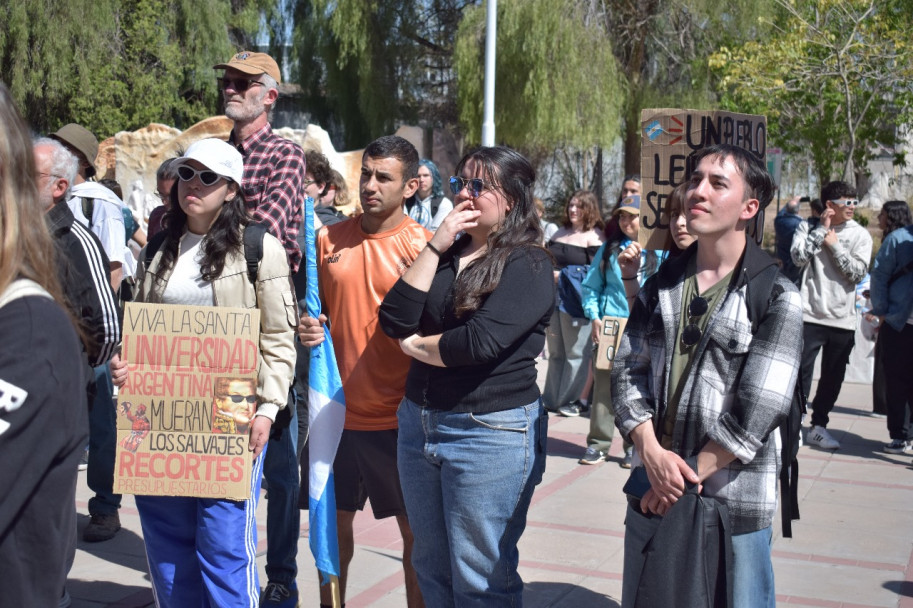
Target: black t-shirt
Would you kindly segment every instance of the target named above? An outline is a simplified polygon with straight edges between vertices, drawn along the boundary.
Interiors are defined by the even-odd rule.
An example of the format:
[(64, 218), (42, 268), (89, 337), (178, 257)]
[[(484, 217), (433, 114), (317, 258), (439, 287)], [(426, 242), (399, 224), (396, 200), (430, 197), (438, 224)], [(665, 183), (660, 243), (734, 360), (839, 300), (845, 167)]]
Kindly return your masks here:
[(385, 334), (395, 338), (403, 338), (418, 332), (426, 336), (442, 334), (439, 346), (445, 367), (435, 367), (413, 359), (407, 379), (406, 396), (416, 404), (434, 409), (461, 412), (495, 412), (526, 405), (539, 398), (535, 360), (544, 345), (544, 334), (554, 306), (554, 284), (551, 261), (545, 251), (537, 247), (515, 249), (506, 263), (499, 284), (476, 311), (459, 318), (455, 315), (452, 290), (458, 267), (458, 243), (442, 256), (429, 292), (423, 292), (399, 280), (387, 295), (380, 309), (380, 322)]
[(87, 409), (84, 372), (86, 368), (77, 335), (63, 310), (50, 298), (31, 296), (15, 300), (0, 309), (0, 415), (0, 487), (4, 493), (0, 505), (0, 568), (3, 578), (0, 608), (30, 606), (56, 606), (66, 578), (66, 548), (75, 535), (74, 501), (78, 462), (88, 439)]

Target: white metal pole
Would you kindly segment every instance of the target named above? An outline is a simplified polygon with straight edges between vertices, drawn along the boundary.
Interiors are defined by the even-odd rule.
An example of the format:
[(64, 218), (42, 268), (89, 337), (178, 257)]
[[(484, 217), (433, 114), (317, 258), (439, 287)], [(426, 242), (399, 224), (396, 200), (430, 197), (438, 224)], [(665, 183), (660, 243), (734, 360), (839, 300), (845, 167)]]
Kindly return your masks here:
[(495, 146), (494, 103), (495, 97), (495, 70), (496, 48), (496, 27), (497, 0), (487, 0), (487, 19), (485, 53), (485, 64), (484, 115), (482, 129), (482, 146)]

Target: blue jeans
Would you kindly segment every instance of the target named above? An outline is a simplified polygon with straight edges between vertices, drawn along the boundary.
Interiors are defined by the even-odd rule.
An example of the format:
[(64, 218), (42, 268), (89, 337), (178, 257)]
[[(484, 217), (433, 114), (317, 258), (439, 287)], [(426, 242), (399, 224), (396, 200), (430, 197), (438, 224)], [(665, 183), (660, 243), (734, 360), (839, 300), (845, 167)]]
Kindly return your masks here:
[(107, 363), (94, 368), (96, 383), (96, 394), (89, 412), (89, 458), (87, 470), (87, 484), (96, 495), (89, 500), (88, 509), (90, 514), (109, 515), (116, 514), (121, 504), (121, 494), (113, 494), (113, 483), (117, 435), (115, 406), (112, 398), (113, 388), (110, 369)]
[(273, 425), (263, 466), (263, 473), (268, 489), (267, 512), (267, 557), (265, 570), (269, 581), (288, 585), (297, 579), (297, 547), (300, 534), (300, 512), (298, 508), (299, 480), (298, 458), (296, 449), (298, 432), (297, 409), (295, 399), (290, 399), (285, 409), (277, 415), (277, 423), (282, 415), (287, 422)]
[(523, 583), (517, 571), (519, 559), (517, 544), (525, 528), (527, 513), (535, 486), (541, 481), (546, 461), (547, 417), (540, 401), (501, 412), (481, 414), (455, 413), (423, 408), (404, 398), (399, 409), (398, 467), (409, 521), (414, 535), (413, 562), (425, 603), (434, 607), (473, 606), (522, 606)]
[(734, 606), (750, 608), (776, 608), (774, 577), (771, 558), (772, 538), (772, 528), (768, 527), (755, 532), (732, 535), (733, 557), (733, 584)]

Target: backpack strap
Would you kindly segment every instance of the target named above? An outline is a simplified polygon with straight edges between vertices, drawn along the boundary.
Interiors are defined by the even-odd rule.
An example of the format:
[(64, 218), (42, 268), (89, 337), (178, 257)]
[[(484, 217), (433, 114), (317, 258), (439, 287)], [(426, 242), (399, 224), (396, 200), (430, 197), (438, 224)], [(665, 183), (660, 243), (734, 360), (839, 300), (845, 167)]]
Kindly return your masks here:
[(37, 283), (29, 279), (17, 279), (10, 283), (4, 291), (0, 295), (0, 308), (17, 299), (30, 296), (39, 296), (51, 298), (50, 294), (42, 287)]
[(94, 198), (88, 198), (80, 197), (83, 214), (86, 218), (90, 230), (93, 226), (94, 202)]
[(443, 195), (439, 195), (432, 198), (430, 202), (430, 212), (432, 219), (436, 216), (437, 212), (444, 197)]
[(167, 237), (167, 231), (160, 231), (148, 240), (146, 247), (144, 249), (144, 253), (142, 262), (143, 264), (144, 270), (148, 270), (151, 262)]
[[(263, 256), (263, 243), (264, 237), (268, 230), (264, 224), (249, 224), (244, 228), (242, 239), (246, 265), (249, 279), (252, 284), (256, 283), (258, 276), (259, 264)], [(154, 235), (146, 245), (143, 260), (144, 268), (148, 270), (150, 264), (167, 237), (167, 233), (163, 231)]]
[(263, 245), (264, 237), (267, 232), (267, 227), (262, 224), (250, 224), (245, 227), (243, 234), (243, 245), (249, 280), (253, 285), (257, 281), (259, 265), (263, 255)]
[[(801, 429), (801, 419), (806, 411), (806, 398), (802, 391), (802, 372), (800, 367), (794, 390), (790, 410), (786, 418), (779, 426), (781, 445), (780, 497), (781, 511), (782, 537), (792, 538), (791, 521), (799, 519), (798, 492), (798, 482), (799, 468), (797, 456)], [(766, 315), (771, 301), (782, 293), (783, 289), (775, 282), (780, 269), (775, 266), (769, 266), (758, 275), (755, 281), (748, 284), (747, 291), (747, 311), (752, 327), (752, 334), (756, 333), (761, 319)]]

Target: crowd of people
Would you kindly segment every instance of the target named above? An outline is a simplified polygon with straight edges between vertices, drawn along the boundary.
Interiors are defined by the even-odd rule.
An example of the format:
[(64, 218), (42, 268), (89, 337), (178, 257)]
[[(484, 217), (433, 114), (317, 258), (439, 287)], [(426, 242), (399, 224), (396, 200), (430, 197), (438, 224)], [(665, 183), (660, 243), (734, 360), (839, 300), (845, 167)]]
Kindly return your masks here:
[[(884, 239), (871, 268), (873, 238), (854, 218), (858, 203), (856, 188), (842, 181), (825, 184), (807, 220), (793, 198), (776, 218), (777, 261), (746, 236), (746, 226), (770, 203), (775, 188), (763, 164), (749, 152), (727, 144), (703, 148), (693, 154), (694, 172), (668, 196), (668, 239), (660, 250), (645, 250), (638, 242), (642, 204), (640, 176), (625, 175), (617, 200), (603, 218), (596, 193), (579, 189), (568, 197), (558, 226), (544, 219), (544, 204), (533, 196), (537, 175), (528, 158), (505, 146), (481, 147), (465, 154), (448, 180), (403, 137), (382, 136), (364, 148), (359, 179), (360, 214), (348, 218), (335, 207), (349, 201), (345, 180), (323, 155), (276, 136), (268, 122), (282, 76), (276, 62), (264, 53), (242, 52), (215, 66), (231, 131), (228, 141), (202, 138), (158, 168), (155, 182), (163, 204), (141, 219), (131, 214), (112, 182), (94, 181), (98, 140), (82, 126), (72, 123), (43, 138), (32, 136), (0, 83), (0, 331), (7, 341), (0, 353), (0, 446), (12, 490), (0, 505), (1, 606), (68, 606), (66, 579), (76, 551), (76, 471), (87, 466), (90, 521), (82, 533), (86, 542), (108, 541), (118, 533), (121, 496), (114, 493), (117, 394), (134, 362), (119, 351), (123, 302), (241, 308), (259, 311), (256, 380), (224, 381), (211, 397), (225, 413), (225, 432), (247, 434), (252, 473), (245, 500), (191, 496), (135, 496), (157, 606), (297, 606), (299, 510), (307, 507), (308, 358), (330, 328), (346, 403), (345, 421), (333, 467), (340, 568), (338, 596), (344, 606), (355, 548), (354, 516), (370, 502), (375, 519), (395, 517), (402, 539), (407, 606), (522, 606), (518, 548), (530, 504), (545, 467), (549, 414), (590, 417), (580, 465), (604, 463), (617, 432), (624, 444), (619, 465), (629, 469), (622, 606), (661, 605), (705, 605), (775, 606), (771, 534), (782, 462), (774, 432), (790, 412), (795, 385), (808, 398), (819, 353), (822, 365), (805, 442), (830, 451), (841, 446), (827, 429), (861, 319), (877, 330), (875, 409), (886, 414), (890, 453), (913, 453), (908, 407), (913, 400), (913, 224), (906, 202), (887, 202), (878, 218)], [(304, 219), (312, 208), (322, 315), (305, 314)], [(699, 492), (725, 522), (725, 536), (709, 540), (686, 523)], [(257, 579), (255, 510), (263, 487), (268, 488), (266, 582)], [(708, 567), (668, 568), (682, 557), (682, 542), (700, 542), (716, 560)], [(121, 411), (148, 432), (145, 404), (120, 404)], [(864, 316), (857, 311), (857, 286), (871, 275)], [(544, 391), (537, 386), (537, 364), (547, 357)], [(319, 604), (334, 605), (333, 589), (323, 585)], [(752, 308), (756, 290), (764, 291), (764, 308)]]

